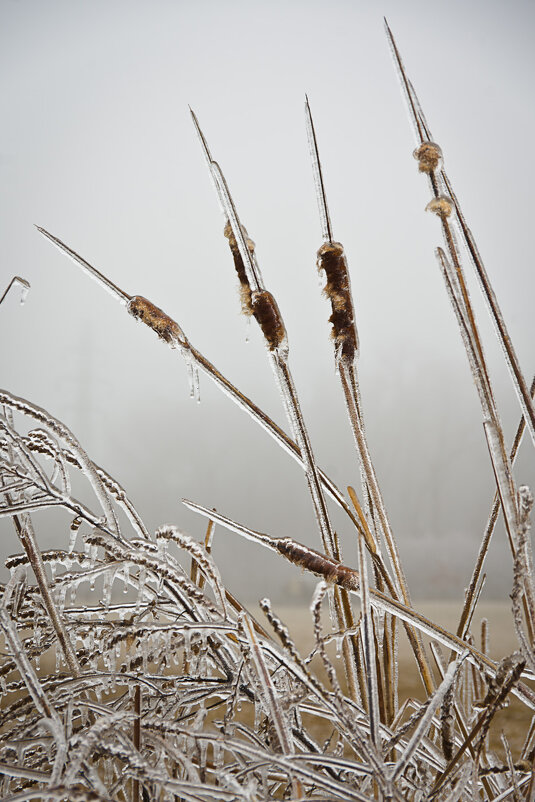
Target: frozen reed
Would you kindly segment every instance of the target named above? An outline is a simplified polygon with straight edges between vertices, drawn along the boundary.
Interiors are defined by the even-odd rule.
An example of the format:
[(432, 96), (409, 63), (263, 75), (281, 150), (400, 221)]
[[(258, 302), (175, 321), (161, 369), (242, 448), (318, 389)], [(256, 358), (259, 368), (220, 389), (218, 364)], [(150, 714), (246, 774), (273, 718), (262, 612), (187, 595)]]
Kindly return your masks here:
[[(347, 497), (317, 464), (290, 367), (290, 345), (278, 303), (266, 286), (252, 240), (243, 225), (225, 177), (193, 112), (193, 120), (225, 219), (224, 231), (239, 284), (242, 311), (260, 326), (291, 434), (280, 428), (194, 347), (179, 324), (148, 299), (127, 293), (58, 238), (40, 227), (38, 231), (116, 298), (137, 319), (186, 360), (195, 395), (201, 370), (302, 466), (323, 549), (260, 531), (193, 500), (183, 503), (209, 521), (202, 543), (170, 523), (150, 532), (120, 484), (92, 460), (70, 429), (46, 410), (5, 390), (0, 391), (0, 517), (11, 521), (22, 551), (6, 560), (12, 578), (1, 588), (0, 621), (5, 646), (0, 658), (0, 794), (3, 800), (141, 801), (261, 800), (495, 800), (533, 801), (535, 748), (535, 594), (530, 522), (533, 497), (527, 486), (517, 486), (512, 468), (526, 427), (535, 444), (534, 384), (528, 389), (487, 273), (444, 166), (442, 150), (434, 140), (388, 25), (386, 31), (414, 124), (418, 170), (427, 178), (432, 196), (428, 208), (438, 219), (443, 239), (436, 255), (478, 392), (484, 435), (496, 481), (496, 493), (455, 632), (447, 631), (415, 609), (367, 440), (358, 372), (359, 342), (347, 258), (342, 244), (334, 240), (318, 140), (307, 97), (305, 115), (322, 235), (316, 267), (324, 277), (335, 365), (362, 480), (359, 492), (349, 486)], [(211, 552), (213, 540), (227, 530), (251, 540), (320, 579), (310, 604), (314, 649), (301, 655), (290, 630), (265, 598), (259, 603), (266, 621), (244, 606), (224, 583)], [(501, 511), (512, 559), (511, 617), (519, 649), (495, 662), (488, 656), (488, 625), (482, 624), (482, 649), (476, 648), (474, 628), (488, 550)], [(510, 452), (507, 447), (480, 331), (462, 267), (466, 256), (476, 272), (519, 400), (522, 416)], [(521, 749), (515, 751), (504, 736), (499, 754), (489, 745), (497, 713), (514, 696), (531, 717)], [(66, 539), (53, 550), (42, 550), (31, 514), (50, 509), (63, 510)], [(423, 701), (403, 697), (398, 668), (398, 644), (406, 636), (421, 680)], [(358, 566), (347, 566), (329, 513), (329, 501), (343, 509), (357, 541)], [(86, 480), (92, 501), (82, 503), (72, 493), (76, 473)], [(17, 284), (26, 292), (29, 283), (15, 276), (0, 300)]]

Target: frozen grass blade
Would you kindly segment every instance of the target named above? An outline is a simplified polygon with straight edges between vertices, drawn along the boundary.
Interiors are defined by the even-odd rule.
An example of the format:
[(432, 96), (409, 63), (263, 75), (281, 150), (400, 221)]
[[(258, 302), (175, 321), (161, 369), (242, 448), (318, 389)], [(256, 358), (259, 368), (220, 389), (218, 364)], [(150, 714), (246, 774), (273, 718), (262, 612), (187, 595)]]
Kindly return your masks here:
[(403, 753), (396, 763), (395, 767), (392, 771), (391, 780), (394, 781), (405, 769), (420, 741), (423, 736), (429, 728), (436, 711), (443, 702), (454, 681), (459, 668), (467, 657), (469, 653), (465, 652), (458, 661), (451, 663), (442, 682), (431, 698), (430, 702), (423, 716), (416, 727), (412, 736)]

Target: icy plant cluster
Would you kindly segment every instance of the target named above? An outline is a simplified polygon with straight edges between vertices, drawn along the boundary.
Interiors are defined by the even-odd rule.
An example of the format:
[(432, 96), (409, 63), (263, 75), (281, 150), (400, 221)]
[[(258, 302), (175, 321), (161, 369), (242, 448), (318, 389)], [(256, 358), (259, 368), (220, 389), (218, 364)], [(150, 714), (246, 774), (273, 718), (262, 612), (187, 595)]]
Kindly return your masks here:
[[(194, 116), (203, 151), (226, 218), (225, 232), (240, 285), (243, 311), (260, 325), (288, 419), (291, 437), (234, 386), (193, 346), (175, 320), (142, 296), (130, 296), (53, 235), (40, 232), (116, 296), (128, 311), (186, 359), (193, 377), (201, 370), (257, 421), (304, 469), (322, 543), (322, 552), (288, 538), (273, 538), (190, 501), (187, 506), (210, 519), (202, 544), (170, 524), (150, 533), (122, 487), (90, 458), (71, 431), (47, 411), (6, 391), (0, 391), (0, 516), (11, 520), (22, 550), (6, 562), (12, 577), (1, 589), (0, 625), (5, 643), (0, 658), (0, 796), (7, 800), (129, 801), (232, 800), (469, 800), (534, 800), (535, 711), (535, 593), (530, 534), (531, 492), (515, 484), (512, 467), (525, 428), (535, 443), (534, 387), (528, 390), (480, 256), (388, 27), (387, 32), (409, 105), (418, 142), (415, 158), (431, 189), (430, 211), (437, 216), (445, 245), (436, 252), (479, 394), (485, 435), (496, 480), (496, 495), (455, 633), (446, 631), (414, 609), (367, 442), (357, 372), (359, 344), (344, 246), (333, 239), (315, 131), (307, 100), (306, 116), (323, 233), (317, 261), (330, 305), (334, 357), (361, 471), (361, 494), (348, 487), (349, 500), (316, 464), (290, 368), (290, 351), (283, 318), (258, 266), (254, 244), (241, 223), (227, 183)], [(320, 578), (310, 606), (314, 649), (303, 655), (265, 598), (260, 621), (224, 585), (210, 552), (215, 526), (225, 526)], [(513, 569), (512, 614), (519, 650), (495, 663), (488, 656), (486, 625), (479, 651), (470, 632), (483, 581), (483, 565), (500, 510), (510, 544)], [(520, 401), (522, 416), (512, 450), (508, 452), (462, 264), (463, 250), (476, 271)], [(530, 714), (523, 745), (514, 755), (505, 736), (500, 754), (489, 747), (496, 714), (512, 696)], [(61, 548), (43, 552), (32, 521), (32, 512), (61, 508), (69, 521)], [(358, 543), (359, 566), (346, 566), (330, 519), (328, 497), (348, 515)], [(398, 641), (406, 636), (421, 680), (424, 702), (401, 696), (398, 667)], [(80, 502), (72, 493), (75, 473), (88, 482), (90, 502)]]

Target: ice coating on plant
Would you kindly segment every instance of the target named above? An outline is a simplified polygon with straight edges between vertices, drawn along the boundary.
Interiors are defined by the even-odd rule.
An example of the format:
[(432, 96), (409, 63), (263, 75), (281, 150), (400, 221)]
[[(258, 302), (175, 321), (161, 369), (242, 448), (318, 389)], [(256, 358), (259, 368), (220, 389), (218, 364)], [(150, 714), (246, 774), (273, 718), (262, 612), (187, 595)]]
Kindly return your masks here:
[(3, 293), (0, 297), (0, 305), (2, 303), (10, 291), (14, 286), (20, 287), (20, 303), (22, 306), (25, 302), (31, 287), (27, 280), (18, 276), (14, 276), (8, 285)]
[[(212, 521), (203, 542), (169, 524), (151, 532), (119, 483), (94, 463), (67, 427), (43, 409), (8, 392), (0, 392), (0, 513), (20, 551), (5, 562), (12, 576), (0, 589), (0, 622), (6, 643), (0, 658), (0, 797), (19, 802), (35, 798), (76, 802), (208, 800), (266, 802), (273, 799), (318, 800), (493, 800), (533, 797), (533, 728), (518, 755), (504, 736), (500, 757), (487, 742), (497, 713), (512, 694), (528, 709), (535, 710), (534, 673), (535, 596), (529, 522), (532, 499), (528, 488), (516, 486), (511, 465), (521, 440), (520, 426), (509, 458), (481, 341), (459, 259), (458, 232), (477, 263), (479, 258), (421, 109), (388, 29), (419, 137), (418, 165), (433, 187), (432, 209), (439, 217), (447, 249), (437, 254), (478, 390), (492, 466), (499, 491), (487, 527), (456, 634), (434, 623), (413, 607), (366, 440), (355, 362), (349, 282), (329, 279), (337, 363), (363, 474), (362, 503), (350, 489), (353, 510), (333, 483), (317, 468), (289, 367), (285, 327), (273, 296), (264, 288), (253, 246), (240, 222), (223, 174), (198, 131), (233, 236), (226, 232), (242, 287), (242, 300), (262, 328), (295, 443), (192, 346), (176, 322), (142, 295), (129, 296), (51, 234), (40, 232), (107, 288), (166, 344), (186, 358), (192, 375), (200, 368), (304, 467), (323, 541), (323, 551), (313, 549), (293, 533), (278, 538), (250, 528), (197, 503), (187, 505)], [(215, 522), (277, 553), (297, 568), (322, 578), (311, 603), (314, 649), (302, 658), (294, 637), (266, 599), (260, 603), (268, 621), (262, 625), (228, 588), (211, 553)], [(483, 583), (482, 564), (501, 505), (511, 545), (514, 580), (511, 606), (521, 651), (494, 662), (488, 655), (488, 628), (484, 626), (482, 651), (475, 646), (475, 615)], [(425, 700), (399, 698), (396, 622), (403, 621), (424, 684)], [(343, 508), (358, 540), (360, 571), (343, 562), (338, 535), (330, 524), (323, 489)], [(307, 102), (308, 125), (324, 238), (335, 250), (314, 129)], [(62, 522), (64, 541), (43, 551), (38, 523), (51, 508)], [(429, 638), (437, 673), (433, 678), (417, 630)], [(322, 606), (327, 600), (333, 612), (331, 626), (322, 620)], [(88, 484), (82, 502), (72, 494), (82, 478)], [(361, 618), (351, 606), (350, 596), (362, 598)], [(461, 656), (454, 663), (438, 645)]]

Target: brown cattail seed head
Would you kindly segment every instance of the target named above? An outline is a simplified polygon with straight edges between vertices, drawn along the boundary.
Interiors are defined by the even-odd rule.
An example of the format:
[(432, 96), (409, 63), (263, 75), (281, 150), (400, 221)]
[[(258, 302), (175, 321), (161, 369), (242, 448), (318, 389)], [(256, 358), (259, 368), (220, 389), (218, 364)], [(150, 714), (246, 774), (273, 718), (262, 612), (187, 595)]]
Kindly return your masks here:
[(334, 559), (326, 556), (289, 538), (276, 539), (276, 546), (279, 552), (291, 562), (321, 577), (330, 583), (339, 585), (349, 590), (358, 591), (360, 586), (359, 577), (357, 572)]
[(186, 343), (186, 338), (178, 324), (174, 321), (162, 310), (148, 300), (141, 296), (133, 296), (129, 302), (127, 308), (128, 312), (134, 317), (143, 322), (155, 331), (158, 336), (174, 348)]
[(429, 174), (433, 173), (442, 166), (442, 150), (438, 144), (431, 142), (424, 142), (413, 152), (413, 156), (419, 162), (419, 171)]
[(319, 271), (324, 270), (326, 277), (326, 284), (323, 292), (331, 301), (332, 313), (329, 320), (332, 324), (332, 330), (331, 335), (335, 343), (337, 356), (352, 361), (358, 348), (358, 341), (354, 319), (354, 315), (348, 271), (343, 246), (336, 242), (322, 244), (318, 252), (317, 266)]
[(273, 351), (283, 345), (286, 339), (286, 331), (278, 307), (274, 298), (270, 292), (266, 290), (257, 291), (252, 294), (252, 313), (260, 326), (270, 350)]
[(433, 199), (426, 205), (426, 210), (434, 213), (443, 218), (447, 218), (451, 215), (453, 208), (453, 203), (451, 199), (445, 196), (439, 196)]
[[(251, 290), (242, 258), (229, 221), (227, 221), (224, 230), (224, 236), (229, 240), (229, 244), (232, 254), (236, 271), (240, 284), (240, 295), (242, 310), (243, 314), (249, 316), (253, 314), (251, 298)], [(255, 244), (248, 236), (244, 227), (242, 225), (242, 229), (245, 239), (246, 245), (252, 256), (255, 249)]]

